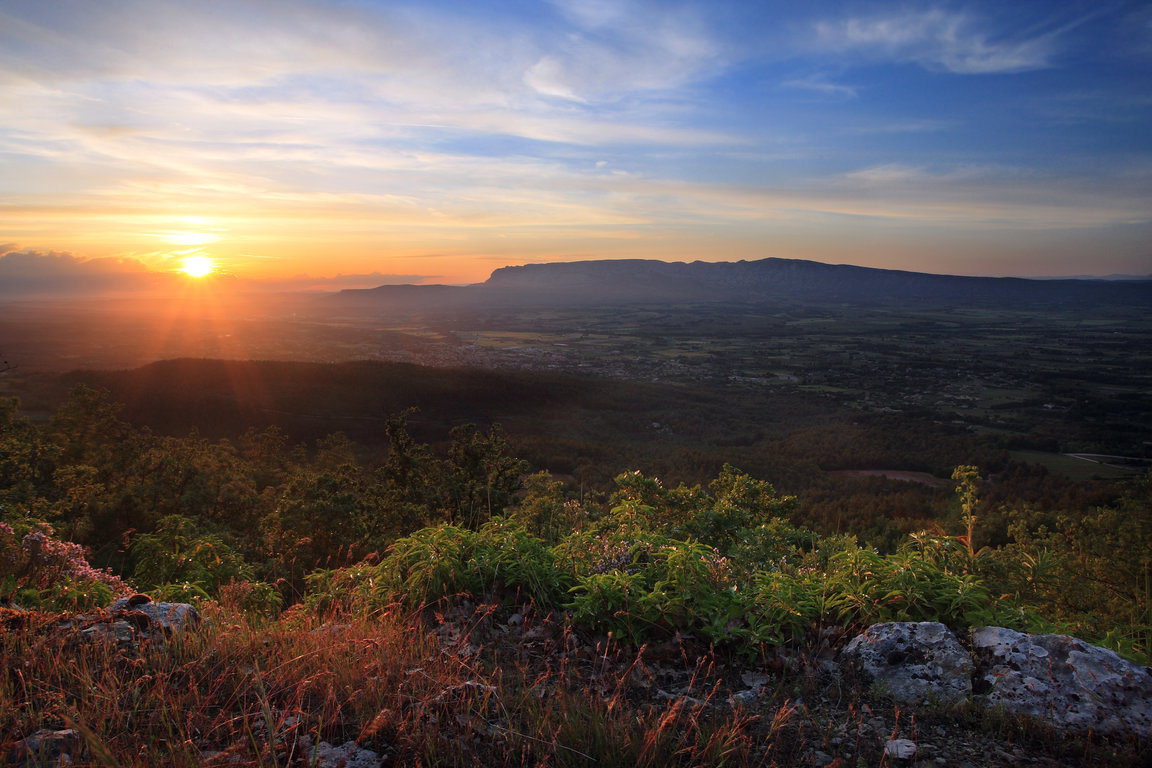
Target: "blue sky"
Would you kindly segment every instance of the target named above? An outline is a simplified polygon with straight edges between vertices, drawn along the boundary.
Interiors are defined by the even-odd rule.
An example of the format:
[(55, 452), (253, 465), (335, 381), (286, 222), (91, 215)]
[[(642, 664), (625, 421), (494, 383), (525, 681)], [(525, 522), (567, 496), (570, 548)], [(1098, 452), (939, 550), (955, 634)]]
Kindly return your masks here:
[(506, 264), (591, 258), (752, 259), (775, 256), (954, 274), (1057, 275), (1152, 274), (1152, 7), (1145, 3), (1013, 2), (512, 2), (221, 2), (0, 0), (0, 252), (73, 264), (106, 258), (126, 269), (172, 270), (190, 255), (208, 256), (224, 271), (255, 278), (372, 274), (369, 279), (471, 282)]

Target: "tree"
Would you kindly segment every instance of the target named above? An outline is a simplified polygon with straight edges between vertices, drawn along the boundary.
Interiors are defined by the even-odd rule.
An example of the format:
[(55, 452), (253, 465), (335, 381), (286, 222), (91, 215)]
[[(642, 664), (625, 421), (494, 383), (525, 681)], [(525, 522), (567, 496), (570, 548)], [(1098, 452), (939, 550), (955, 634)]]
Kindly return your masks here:
[(520, 484), (520, 477), (530, 469), (528, 463), (509, 455), (509, 445), (499, 425), (493, 425), (485, 435), (473, 423), (451, 429), (452, 440), (446, 469), (452, 506), (449, 510), (450, 522), (459, 522), (474, 530), (511, 504), (514, 492)]
[(59, 452), (57, 445), (25, 418), (17, 414), (19, 403), (15, 398), (0, 398), (0, 501), (28, 506), (32, 505), (50, 491), (52, 484), (52, 475)]
[(554, 480), (549, 472), (541, 471), (527, 476), (523, 482), (524, 496), (513, 511), (512, 518), (524, 526), (531, 533), (551, 545), (557, 543), (562, 537), (579, 529), (588, 516), (576, 499), (568, 499), (562, 482)]
[(50, 432), (61, 447), (60, 462), (65, 463), (78, 463), (100, 466), (111, 464), (110, 460), (123, 455), (123, 450), (108, 450), (112, 446), (119, 448), (131, 437), (132, 427), (118, 417), (121, 406), (112, 402), (106, 390), (98, 390), (86, 385), (80, 385), (71, 390), (68, 399), (54, 414), (50, 423)]
[(409, 408), (386, 421), (386, 431), (389, 443), (389, 451), (383, 466), (377, 471), (375, 480), (368, 492), (372, 500), (376, 516), (373, 522), (373, 536), (378, 540), (395, 538), (410, 534), (440, 518), (447, 501), (443, 466), (427, 445), (418, 443), (411, 437), (407, 427), (408, 418), (419, 411), (415, 408)]
[(263, 520), (266, 542), (277, 561), (287, 569), (287, 575), (295, 578), (320, 565), (343, 565), (354, 559), (352, 553), (363, 541), (362, 521), (366, 508), (363, 474), (358, 465), (349, 463), (325, 467), (323, 461), (320, 466), (299, 469), (282, 490), (276, 506)]

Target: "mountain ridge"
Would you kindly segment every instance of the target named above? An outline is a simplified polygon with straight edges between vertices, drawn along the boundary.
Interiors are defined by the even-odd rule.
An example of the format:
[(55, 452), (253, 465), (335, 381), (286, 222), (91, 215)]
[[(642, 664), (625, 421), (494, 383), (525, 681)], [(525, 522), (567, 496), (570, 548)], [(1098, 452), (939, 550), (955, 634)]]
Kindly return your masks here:
[(728, 301), (756, 304), (762, 303), (820, 301), (851, 303), (952, 303), (966, 305), (1016, 303), (1089, 303), (1097, 301), (1152, 304), (1152, 280), (1107, 281), (1103, 280), (965, 276), (945, 275), (778, 258), (769, 258), (752, 261), (722, 262), (671, 262), (636, 259), (553, 262), (498, 267), (485, 282), (466, 286), (426, 285), (383, 286), (342, 291), (329, 297), (333, 302), (351, 305), (385, 303), (399, 308), (410, 305), (426, 308), (431, 301), (463, 308), (551, 305), (570, 306), (651, 303), (686, 303)]

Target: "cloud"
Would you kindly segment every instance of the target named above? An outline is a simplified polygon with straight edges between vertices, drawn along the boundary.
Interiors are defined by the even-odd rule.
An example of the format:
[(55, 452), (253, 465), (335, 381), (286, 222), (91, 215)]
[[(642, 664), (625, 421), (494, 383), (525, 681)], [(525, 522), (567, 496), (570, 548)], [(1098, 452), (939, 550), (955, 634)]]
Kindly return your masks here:
[(856, 88), (830, 82), (818, 75), (806, 78), (789, 80), (782, 83), (783, 87), (795, 88), (812, 91), (827, 96), (843, 98), (854, 98), (858, 96)]
[(524, 83), (541, 94), (586, 103), (610, 103), (645, 94), (668, 91), (717, 73), (728, 63), (725, 44), (711, 32), (704, 16), (691, 6), (683, 4), (593, 0), (568, 0), (552, 3), (569, 26), (568, 30), (546, 35), (546, 50), (525, 73)]
[(863, 168), (835, 175), (796, 180), (790, 185), (739, 186), (728, 184), (705, 184), (639, 179), (629, 184), (627, 194), (620, 190), (620, 211), (644, 212), (662, 226), (702, 221), (756, 224), (768, 232), (775, 226), (801, 223), (812, 224), (849, 220), (878, 223), (901, 230), (930, 228), (940, 235), (947, 232), (1036, 232), (1114, 227), (1152, 222), (1152, 194), (1145, 175), (1116, 175), (1105, 182), (1097, 178), (1091, 186), (1082, 178), (1058, 178), (1020, 168), (975, 164), (936, 169), (904, 164), (889, 164)]
[[(0, 298), (7, 300), (66, 298), (76, 296), (123, 295), (145, 291), (173, 288), (179, 279), (179, 275), (151, 270), (141, 261), (131, 258), (108, 258), (82, 259), (71, 254), (20, 249), (14, 244), (0, 245)], [(289, 278), (262, 280), (231, 280), (230, 287), (237, 290), (258, 291), (331, 291), (349, 288), (364, 288), (385, 285), (417, 284), (437, 280), (438, 275), (406, 274), (371, 273), (339, 274), (332, 277), (318, 277), (298, 275)]]
[(131, 292), (156, 288), (167, 280), (168, 276), (148, 270), (144, 264), (134, 259), (104, 258), (85, 260), (68, 253), (19, 250), (13, 245), (0, 247), (0, 296), (8, 300)]
[(1048, 68), (1056, 52), (1056, 32), (1020, 37), (996, 37), (968, 14), (934, 9), (923, 11), (908, 11), (894, 15), (848, 18), (832, 21), (818, 21), (815, 26), (815, 42), (818, 49), (917, 63), (927, 68), (962, 74), (1012, 73)]

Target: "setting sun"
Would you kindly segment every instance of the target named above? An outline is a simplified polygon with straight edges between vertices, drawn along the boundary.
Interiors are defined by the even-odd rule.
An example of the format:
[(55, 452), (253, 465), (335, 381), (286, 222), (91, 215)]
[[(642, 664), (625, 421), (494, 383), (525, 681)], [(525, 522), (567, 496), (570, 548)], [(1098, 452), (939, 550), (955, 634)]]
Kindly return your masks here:
[(203, 277), (209, 275), (214, 271), (214, 266), (213, 262), (210, 258), (201, 256), (192, 256), (184, 259), (182, 271), (192, 277)]

